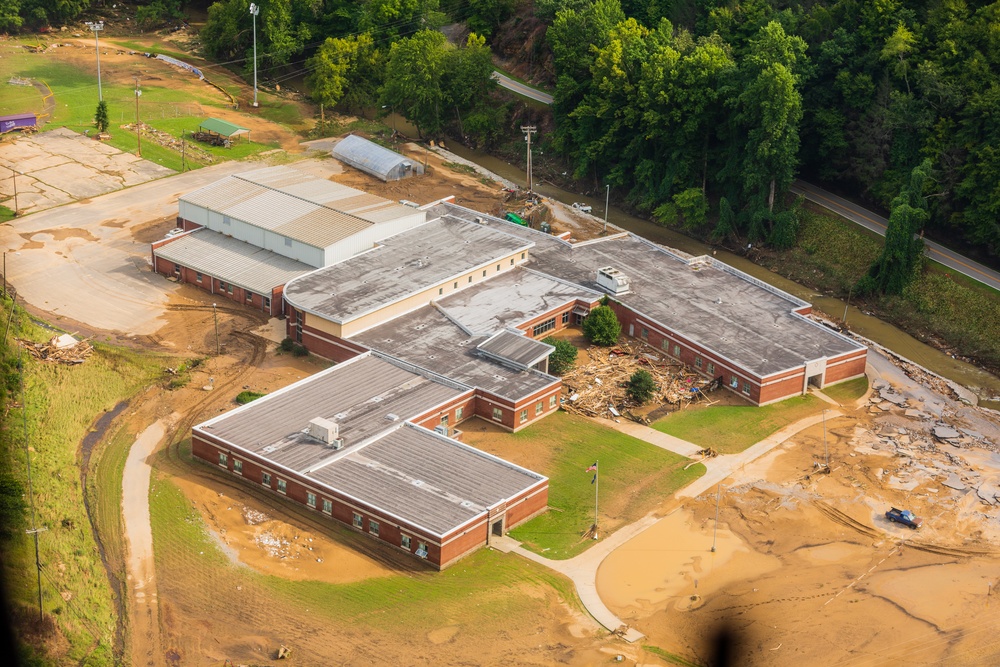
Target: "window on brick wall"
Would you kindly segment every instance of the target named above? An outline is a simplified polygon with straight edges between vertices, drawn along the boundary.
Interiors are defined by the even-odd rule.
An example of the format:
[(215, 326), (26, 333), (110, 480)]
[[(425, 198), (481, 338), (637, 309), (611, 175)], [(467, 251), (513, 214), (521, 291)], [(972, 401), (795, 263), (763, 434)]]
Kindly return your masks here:
[(316, 508), (316, 495), (311, 492), (307, 492), (307, 504), (309, 507)]
[(473, 279), (474, 278), (470, 275), (467, 280), (468, 283), (472, 283)]
[(457, 407), (456, 410), (455, 414), (456, 422), (458, 422), (462, 420), (464, 416), (464, 407)]
[(175, 263), (174, 266), (174, 273), (176, 274), (180, 274), (181, 270), (181, 265)]
[(243, 461), (236, 459), (234, 459), (233, 464), (233, 471), (237, 474), (242, 475), (243, 465)]
[(751, 390), (750, 383), (746, 381), (744, 381), (742, 385), (742, 393), (749, 395)]
[(645, 327), (641, 327), (640, 330), (640, 336), (642, 340), (648, 340), (648, 331)]
[(443, 288), (439, 288), (439, 295), (443, 295)]
[(537, 336), (554, 329), (555, 327), (555, 318), (553, 317), (542, 322), (538, 324), (533, 327), (533, 336)]
[(264, 297), (263, 302), (263, 306), (264, 308), (269, 310), (271, 306), (271, 299), (268, 297)]
[(681, 355), (681, 349), (679, 345), (675, 344), (673, 347), (673, 356), (678, 357), (678, 359)]
[(363, 517), (357, 513), (353, 513), (353, 525), (358, 528), (363, 528)]
[(544, 410), (544, 404), (542, 401), (538, 401), (536, 404), (535, 410), (536, 416), (541, 414)]
[(233, 286), (231, 283), (227, 285), (227, 293), (230, 295), (232, 295), (234, 290)]
[(401, 547), (409, 551), (411, 548), (411, 538), (406, 535), (401, 535)]
[(707, 365), (707, 372), (710, 376), (715, 374), (715, 368), (714, 363), (709, 362)]
[(287, 481), (279, 478), (277, 481), (277, 489), (279, 493), (286, 493), (287, 489)]
[(421, 541), (418, 541), (417, 548), (414, 553), (419, 557), (426, 558), (428, 554), (427, 546), (425, 542)]
[(219, 452), (218, 457), (218, 464), (226, 468), (228, 460), (227, 454), (223, 452)]
[(525, 423), (528, 419), (528, 411), (529, 410), (525, 409), (521, 411), (520, 416), (520, 423)]
[(549, 405), (550, 409), (555, 408), (557, 404), (558, 398), (556, 395), (552, 395), (549, 399)]
[(567, 311), (561, 314), (561, 323), (564, 325), (568, 324), (569, 322), (570, 317), (571, 313)]
[(695, 366), (701, 370), (703, 362), (701, 357), (699, 356), (695, 356)]
[(322, 504), (322, 511), (328, 514), (332, 514), (332, 501), (328, 499), (323, 499)]
[(262, 479), (261, 481), (263, 485), (270, 487), (271, 483), (271, 476), (269, 473), (265, 472), (263, 473), (262, 474)]
[(379, 536), (380, 532), (380, 526), (377, 521), (369, 520), (369, 532), (374, 536)]
[(735, 389), (738, 388), (739, 384), (739, 379), (736, 375), (732, 376), (730, 380), (730, 384), (731, 388)]
[(503, 411), (499, 408), (494, 407), (492, 413), (492, 419), (496, 421), (502, 421), (503, 415)]
[(482, 275), (482, 277), (486, 277), (487, 275), (487, 271), (485, 270), (483, 270)]
[(199, 272), (200, 273), (196, 273), (196, 281), (200, 283), (203, 279), (203, 274)]
[(249, 291), (245, 291), (245, 297), (247, 302), (251, 302), (253, 298), (254, 294), (253, 293)]

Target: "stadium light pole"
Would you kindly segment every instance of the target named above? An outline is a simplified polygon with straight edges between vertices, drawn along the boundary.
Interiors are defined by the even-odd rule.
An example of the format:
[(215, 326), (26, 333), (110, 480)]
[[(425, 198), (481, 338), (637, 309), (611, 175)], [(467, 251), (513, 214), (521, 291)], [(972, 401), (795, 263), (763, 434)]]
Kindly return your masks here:
[(249, 10), (253, 18), (253, 40), (254, 62), (254, 94), (253, 107), (258, 107), (257, 74), (256, 34), (256, 18), (259, 13), (259, 6), (251, 2)]
[(99, 94), (99, 101), (103, 101), (100, 68), (99, 45), (99, 31), (104, 29), (104, 21), (92, 22), (87, 21), (86, 24), (95, 34), (95, 48), (97, 59), (97, 70)]

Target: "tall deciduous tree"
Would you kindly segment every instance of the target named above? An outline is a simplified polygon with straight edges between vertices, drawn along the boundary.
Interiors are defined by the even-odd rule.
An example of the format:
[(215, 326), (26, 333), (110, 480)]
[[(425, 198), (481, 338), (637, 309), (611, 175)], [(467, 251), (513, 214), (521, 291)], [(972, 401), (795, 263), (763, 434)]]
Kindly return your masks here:
[(424, 133), (434, 134), (439, 133), (444, 124), (444, 106), (447, 102), (442, 83), (447, 44), (445, 36), (436, 31), (422, 30), (412, 37), (392, 43), (386, 67), (385, 82), (381, 92), (381, 103), (403, 112), (405, 116), (415, 124), (422, 137)]
[(341, 104), (351, 110), (374, 104), (377, 98), (377, 90), (382, 81), (382, 55), (369, 34), (365, 34), (344, 38), (328, 38), (307, 65), (313, 70), (308, 80), (314, 101), (332, 107)]
[(592, 309), (583, 322), (582, 329), (586, 338), (594, 344), (601, 346), (610, 346), (616, 344), (621, 332), (621, 326), (612, 308), (605, 305), (601, 305)]

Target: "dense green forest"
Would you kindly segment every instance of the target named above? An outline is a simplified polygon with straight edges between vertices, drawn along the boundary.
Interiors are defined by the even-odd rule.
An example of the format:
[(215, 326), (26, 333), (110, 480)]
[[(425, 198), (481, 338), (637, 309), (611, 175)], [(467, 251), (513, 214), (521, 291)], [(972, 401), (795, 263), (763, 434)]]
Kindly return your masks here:
[[(305, 76), (316, 102), (348, 109), (372, 107), (398, 111), (417, 122), (422, 134), (455, 133), (486, 147), (515, 130), (510, 106), (497, 97), (489, 80), (489, 42), (532, 22), (542, 22), (547, 35), (531, 58), (550, 63), (549, 82), (555, 90), (554, 131), (545, 145), (563, 156), (575, 175), (597, 185), (611, 184), (634, 208), (703, 236), (789, 248), (797, 234), (798, 212), (785, 193), (796, 176), (803, 175), (889, 210), (894, 228), (885, 256), (862, 287), (894, 292), (899, 281), (892, 272), (912, 269), (921, 247), (910, 235), (925, 231), (996, 259), (1000, 252), (1000, 4), (973, 0), (740, 0), (320, 0), (261, 0), (257, 22), (258, 66), (264, 80)], [(136, 4), (141, 11), (164, 18), (181, 15), (187, 5), (208, 10), (201, 41), (208, 56), (249, 70), (253, 35), (247, 0), (155, 0)], [(91, 0), (0, 0), (0, 28), (24, 28), (73, 19), (86, 12)], [(456, 47), (441, 37), (441, 27), (463, 22), (474, 34)]]

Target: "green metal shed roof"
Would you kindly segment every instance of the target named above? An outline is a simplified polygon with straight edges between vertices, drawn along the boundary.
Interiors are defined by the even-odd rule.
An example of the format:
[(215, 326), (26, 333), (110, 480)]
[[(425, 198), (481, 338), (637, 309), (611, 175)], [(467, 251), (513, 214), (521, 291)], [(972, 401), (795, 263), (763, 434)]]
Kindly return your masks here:
[(210, 118), (203, 121), (199, 127), (204, 130), (216, 133), (228, 137), (244, 133), (250, 133), (249, 129), (228, 122), (220, 119)]

